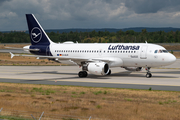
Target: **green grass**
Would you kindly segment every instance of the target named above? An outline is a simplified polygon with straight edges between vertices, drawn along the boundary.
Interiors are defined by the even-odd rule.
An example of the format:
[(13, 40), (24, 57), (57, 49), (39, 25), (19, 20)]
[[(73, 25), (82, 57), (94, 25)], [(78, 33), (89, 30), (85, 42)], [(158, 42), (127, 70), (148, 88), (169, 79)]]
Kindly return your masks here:
[[(43, 91), (42, 87), (38, 88), (34, 88), (30, 91), (33, 92), (38, 92), (42, 94), (43, 95), (49, 95), (55, 93), (55, 91), (50, 89), (44, 90)], [(26, 92), (27, 92), (27, 91), (26, 90)]]
[(72, 94), (76, 94), (76, 92), (72, 92)]
[(85, 94), (85, 92), (81, 92), (80, 94)]
[(128, 98), (124, 98), (124, 100), (128, 101), (132, 101), (132, 99)]
[(62, 120), (78, 120), (80, 119), (68, 118), (62, 118)]
[(34, 88), (30, 91), (33, 92), (45, 92), (42, 90), (42, 86), (41, 88)]
[(70, 97), (77, 98), (79, 96), (73, 95)]
[(34, 93), (33, 95), (32, 93), (31, 97), (35, 97)]
[(4, 119), (13, 120), (31, 120), (33, 119), (28, 119), (19, 117), (7, 116), (0, 116), (0, 119)]
[(8, 90), (5, 92), (13, 92), (13, 90)]
[(166, 104), (174, 103), (178, 102), (175, 100), (170, 100), (166, 101), (163, 101), (165, 102), (159, 101), (160, 106), (161, 105)]
[[(47, 95), (57, 93), (54, 95), (63, 95), (64, 98), (65, 94), (62, 93), (65, 92), (70, 99), (76, 98), (80, 98), (80, 101), (82, 98), (82, 100), (88, 96), (89, 98), (89, 95), (92, 96), (92, 100), (91, 98), (87, 103), (89, 104), (90, 103), (93, 107), (94, 108), (98, 110), (102, 110), (106, 108), (106, 107), (99, 105), (98, 106), (99, 102), (95, 99), (97, 98), (101, 99), (100, 101), (105, 100), (102, 102), (111, 101), (111, 97), (110, 99), (109, 95), (114, 95), (115, 97), (121, 95), (122, 95), (120, 99), (119, 96), (117, 100), (119, 99), (129, 104), (130, 103), (136, 103), (137, 99), (139, 103), (140, 102), (145, 100), (144, 99), (142, 96), (142, 100), (139, 101), (139, 99), (141, 99), (141, 95), (140, 98), (139, 98), (136, 97), (136, 91), (139, 91), (134, 89), (131, 91), (134, 91), (131, 96), (127, 96), (129, 95), (126, 91), (124, 92), (116, 93), (116, 91), (111, 91), (110, 89), (112, 88), (96, 89), (91, 89), (94, 87), (83, 87), (86, 88), (92, 88), (87, 90), (83, 88), (81, 92), (81, 87), (77, 87), (80, 89), (75, 89), (77, 88), (68, 91), (64, 91), (64, 89), (69, 89), (67, 88), (72, 86), (61, 86), (57, 88), (53, 88), (52, 86), (54, 85), (47, 85), (52, 87), (44, 87), (40, 85), (38, 86), (36, 85), (32, 87), (31, 88), (27, 86), (21, 88), (17, 86), (18, 89), (12, 91), (16, 92), (16, 90), (17, 90), (23, 93), (30, 94), (32, 98), (35, 97), (35, 98), (39, 98), (39, 93), (44, 94), (42, 95)], [(167, 106), (171, 105), (174, 106), (179, 103), (178, 100), (180, 98), (179, 95), (180, 92), (172, 92), (175, 93), (179, 93), (177, 94), (176, 94), (176, 98), (172, 99), (169, 99), (174, 97), (162, 97), (166, 99), (157, 99), (155, 102), (155, 104), (162, 106)], [(64, 99), (60, 98), (56, 99), (55, 97), (51, 99), (51, 96), (41, 96), (43, 99), (48, 98), (52, 100), (54, 99), (55, 100), (63, 103), (64, 104), (62, 100)], [(9, 89), (5, 86), (3, 86), (2, 85), (1, 90), (6, 92)], [(145, 90), (140, 90), (142, 91), (149, 91), (147, 93), (153, 93), (154, 95), (154, 92), (150, 91), (147, 89)], [(158, 96), (163, 96), (164, 94), (164, 92), (160, 92), (159, 94), (158, 92)], [(139, 113), (138, 108), (138, 107), (135, 110), (136, 114)], [(58, 110), (56, 109), (52, 109), (51, 107), (51, 111), (54, 112)], [(53, 102), (51, 103), (47, 103), (50, 104), (54, 104), (58, 102)], [(59, 90), (62, 90), (61, 94), (59, 94)], [(169, 94), (166, 90), (165, 93)], [(114, 90), (119, 90), (115, 88)], [(145, 98), (149, 96), (146, 96), (145, 94)], [(70, 101), (66, 100), (67, 101), (66, 103)], [(12, 88), (14, 88), (15, 84)], [(10, 94), (11, 96), (11, 93), (7, 93)], [(78, 102), (78, 99), (74, 99), (77, 100)], [(139, 106), (138, 105), (134, 105), (136, 106)], [(14, 96), (13, 93), (12, 96)], [(28, 92), (30, 93), (25, 93)], [(132, 95), (134, 95), (135, 93), (135, 96)], [(151, 105), (151, 100), (150, 103)], [(92, 108), (87, 108), (90, 109)], [(22, 92), (21, 90), (22, 88)], [(4, 94), (3, 92), (2, 94)], [(70, 94), (67, 94), (68, 93)], [(85, 94), (87, 95), (84, 95)], [(153, 103), (154, 105), (154, 102)]]
[(97, 95), (102, 93), (102, 91), (97, 91), (93, 92), (93, 94)]
[(104, 91), (104, 94), (107, 94), (107, 91)]
[(150, 91), (153, 89), (150, 87), (149, 90)]
[(55, 91), (50, 89), (46, 89), (48, 90), (45, 90), (46, 95), (49, 95), (55, 93)]
[(0, 91), (1, 92), (5, 92), (5, 90), (3, 89), (1, 90)]
[(103, 106), (97, 105), (96, 108), (101, 109), (102, 107)]

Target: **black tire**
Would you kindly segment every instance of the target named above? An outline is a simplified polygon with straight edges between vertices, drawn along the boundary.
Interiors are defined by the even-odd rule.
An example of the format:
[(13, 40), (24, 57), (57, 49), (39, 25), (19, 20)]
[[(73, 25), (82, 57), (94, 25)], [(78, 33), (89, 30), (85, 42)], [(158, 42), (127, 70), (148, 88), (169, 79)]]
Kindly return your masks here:
[(86, 71), (82, 71), (84, 72), (84, 77), (87, 77), (88, 73)]
[(84, 77), (84, 73), (85, 72), (81, 71), (78, 73), (78, 75), (80, 78)]
[(87, 75), (88, 75), (86, 71), (80, 71), (78, 74), (78, 75), (80, 78), (87, 77)]
[(150, 77), (152, 77), (152, 74), (150, 72)]
[(147, 73), (146, 76), (147, 78), (151, 78), (152, 76), (152, 74), (151, 73)]

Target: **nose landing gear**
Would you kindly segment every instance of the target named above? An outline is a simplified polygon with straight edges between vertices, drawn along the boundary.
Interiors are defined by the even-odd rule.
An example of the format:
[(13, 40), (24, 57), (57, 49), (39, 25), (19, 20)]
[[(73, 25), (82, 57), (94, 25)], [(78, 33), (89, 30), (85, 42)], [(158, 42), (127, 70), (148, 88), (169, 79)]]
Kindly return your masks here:
[(152, 75), (150, 71), (150, 67), (147, 67), (146, 70), (147, 72), (146, 76), (147, 78), (151, 78), (152, 76)]

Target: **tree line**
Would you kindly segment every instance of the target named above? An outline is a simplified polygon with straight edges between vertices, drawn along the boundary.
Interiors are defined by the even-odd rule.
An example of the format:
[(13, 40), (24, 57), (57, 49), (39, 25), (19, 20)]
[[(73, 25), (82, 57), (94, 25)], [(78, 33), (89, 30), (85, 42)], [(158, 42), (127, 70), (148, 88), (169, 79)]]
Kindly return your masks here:
[[(152, 32), (148, 32), (146, 31), (148, 30), (144, 29), (140, 32), (136, 32), (132, 30), (125, 31), (125, 32), (121, 30), (116, 32), (102, 31), (95, 31), (95, 30), (91, 32), (72, 32), (72, 31), (68, 33), (62, 32), (64, 33), (54, 32), (47, 33), (50, 39), (54, 42), (59, 42), (61, 43), (66, 41), (70, 41), (82, 43), (143, 43), (146, 41), (149, 43), (180, 43), (180, 31), (176, 31), (166, 32), (162, 31)], [(30, 43), (30, 39), (29, 34), (28, 34), (24, 32), (14, 32), (4, 33), (0, 32), (0, 43)]]

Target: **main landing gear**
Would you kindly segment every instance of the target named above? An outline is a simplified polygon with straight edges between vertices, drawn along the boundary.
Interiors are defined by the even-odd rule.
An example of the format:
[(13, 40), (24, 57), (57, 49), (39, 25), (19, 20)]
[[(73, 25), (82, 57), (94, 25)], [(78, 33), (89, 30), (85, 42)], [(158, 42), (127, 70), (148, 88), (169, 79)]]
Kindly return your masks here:
[[(80, 71), (78, 74), (79, 77), (82, 78), (87, 77), (88, 73), (85, 71)], [(107, 75), (111, 75), (111, 70), (109, 68), (109, 71)]]
[(88, 73), (85, 71), (80, 71), (78, 74), (78, 75), (80, 78), (87, 77)]
[(152, 76), (152, 75), (150, 71), (150, 67), (147, 67), (146, 70), (147, 72), (146, 76), (147, 78), (151, 78)]

